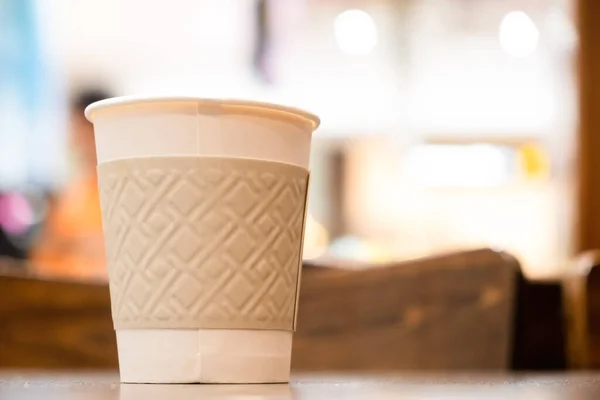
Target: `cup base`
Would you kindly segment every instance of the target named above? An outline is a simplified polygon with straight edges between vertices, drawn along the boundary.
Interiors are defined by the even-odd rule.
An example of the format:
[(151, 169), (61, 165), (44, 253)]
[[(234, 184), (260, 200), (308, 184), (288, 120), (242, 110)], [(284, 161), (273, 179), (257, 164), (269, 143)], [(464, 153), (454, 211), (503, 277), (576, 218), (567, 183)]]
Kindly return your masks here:
[(121, 382), (126, 383), (289, 383), (292, 345), (292, 332), (286, 331), (252, 330), (190, 329), (133, 329), (116, 331)]

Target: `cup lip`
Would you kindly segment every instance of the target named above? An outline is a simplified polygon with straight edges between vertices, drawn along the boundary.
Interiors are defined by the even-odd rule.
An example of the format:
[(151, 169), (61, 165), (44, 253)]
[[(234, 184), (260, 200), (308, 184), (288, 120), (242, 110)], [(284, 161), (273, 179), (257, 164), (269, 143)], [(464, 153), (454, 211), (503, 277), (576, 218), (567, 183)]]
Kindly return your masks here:
[(199, 106), (226, 106), (242, 108), (252, 108), (265, 111), (273, 111), (306, 119), (313, 125), (313, 130), (319, 127), (321, 122), (319, 117), (314, 114), (299, 108), (272, 103), (259, 101), (239, 99), (221, 98), (206, 98), (193, 96), (181, 95), (169, 96), (171, 95), (129, 95), (110, 98), (95, 102), (86, 107), (84, 114), (87, 119), (92, 123), (96, 113), (119, 107), (153, 103), (195, 103)]

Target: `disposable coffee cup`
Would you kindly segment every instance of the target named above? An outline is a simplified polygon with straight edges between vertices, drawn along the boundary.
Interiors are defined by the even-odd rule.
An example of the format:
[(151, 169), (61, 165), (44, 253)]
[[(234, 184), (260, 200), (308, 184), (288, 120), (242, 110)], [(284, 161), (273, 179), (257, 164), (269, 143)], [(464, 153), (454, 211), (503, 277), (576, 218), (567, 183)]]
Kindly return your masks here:
[(301, 110), (265, 103), (231, 100), (214, 100), (189, 97), (123, 97), (96, 102), (85, 110), (86, 117), (94, 124), (100, 193), (114, 327), (116, 332), (121, 382), (127, 383), (273, 383), (289, 381), (292, 341), (296, 321), (309, 176), (309, 159), (312, 133), (320, 123), (317, 117)]

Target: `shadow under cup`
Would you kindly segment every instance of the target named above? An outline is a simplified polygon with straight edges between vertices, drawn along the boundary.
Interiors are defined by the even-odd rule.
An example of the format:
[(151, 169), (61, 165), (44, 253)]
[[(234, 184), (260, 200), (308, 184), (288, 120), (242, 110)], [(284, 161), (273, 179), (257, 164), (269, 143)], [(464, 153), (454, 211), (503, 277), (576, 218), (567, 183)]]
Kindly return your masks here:
[(109, 276), (113, 319), (117, 337), (121, 381), (133, 383), (254, 383), (285, 382), (289, 380), (292, 337), (295, 323), (309, 176), (308, 165), (312, 133), (318, 125), (318, 119), (310, 114), (294, 109), (260, 103), (179, 98), (117, 98), (93, 104), (86, 111), (86, 116), (94, 123), (98, 160), (98, 175)]

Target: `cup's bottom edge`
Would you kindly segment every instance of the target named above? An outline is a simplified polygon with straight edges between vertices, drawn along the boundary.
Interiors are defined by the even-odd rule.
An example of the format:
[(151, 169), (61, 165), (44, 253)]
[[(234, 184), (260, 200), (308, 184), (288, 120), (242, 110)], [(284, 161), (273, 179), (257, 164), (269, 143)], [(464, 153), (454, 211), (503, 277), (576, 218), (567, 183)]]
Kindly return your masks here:
[(292, 332), (264, 331), (235, 331), (231, 330), (209, 331), (201, 330), (193, 331), (121, 331), (117, 330), (117, 341), (119, 357), (120, 382), (130, 384), (245, 384), (289, 383), (290, 375), (292, 338)]

